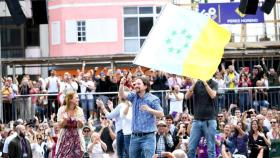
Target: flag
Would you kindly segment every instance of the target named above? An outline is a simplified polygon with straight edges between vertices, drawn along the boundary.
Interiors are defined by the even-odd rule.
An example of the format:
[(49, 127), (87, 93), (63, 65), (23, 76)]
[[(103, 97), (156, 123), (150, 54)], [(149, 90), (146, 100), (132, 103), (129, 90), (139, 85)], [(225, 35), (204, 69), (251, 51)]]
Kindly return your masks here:
[(224, 52), (225, 45), (229, 42), (231, 34), (230, 32), (216, 23), (210, 18), (202, 14), (176, 6), (171, 4), (167, 4), (161, 14), (156, 23), (153, 27), (148, 36), (139, 53), (134, 60), (134, 64), (135, 64), (162, 71), (170, 73), (203, 80), (207, 80), (211, 78), (216, 71)]

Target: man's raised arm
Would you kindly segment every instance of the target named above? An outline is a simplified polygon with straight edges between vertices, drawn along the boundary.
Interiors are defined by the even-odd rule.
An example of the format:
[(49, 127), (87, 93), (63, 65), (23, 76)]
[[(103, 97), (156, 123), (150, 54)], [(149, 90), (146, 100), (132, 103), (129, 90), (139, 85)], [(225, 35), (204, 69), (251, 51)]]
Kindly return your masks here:
[(124, 87), (125, 81), (126, 83), (126, 79), (127, 78), (123, 77), (120, 82), (119, 91), (119, 97), (125, 99), (127, 99), (128, 95), (128, 92), (125, 92)]

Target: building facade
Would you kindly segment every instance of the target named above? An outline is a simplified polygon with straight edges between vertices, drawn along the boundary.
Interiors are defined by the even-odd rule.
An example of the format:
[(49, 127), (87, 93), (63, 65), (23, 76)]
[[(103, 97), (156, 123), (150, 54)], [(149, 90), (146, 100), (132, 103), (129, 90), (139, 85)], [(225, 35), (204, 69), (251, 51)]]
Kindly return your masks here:
[(48, 6), (49, 12), (50, 48), (50, 56), (68, 56), (91, 55), (106, 55), (111, 54), (134, 53), (138, 51), (143, 43), (154, 23), (162, 8), (168, 1), (142, 0), (93, 0), (54, 0), (49, 2)]

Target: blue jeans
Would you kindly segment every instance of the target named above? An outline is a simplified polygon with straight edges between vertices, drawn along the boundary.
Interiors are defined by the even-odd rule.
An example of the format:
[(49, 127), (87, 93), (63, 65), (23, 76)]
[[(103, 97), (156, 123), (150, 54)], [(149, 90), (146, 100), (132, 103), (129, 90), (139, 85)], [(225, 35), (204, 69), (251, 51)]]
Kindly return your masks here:
[(44, 108), (40, 107), (41, 106), (36, 106), (35, 109), (35, 113), (39, 115), (40, 119), (43, 120), (44, 118)]
[(217, 107), (218, 111), (219, 113), (224, 107), (225, 109), (225, 94), (219, 94), (218, 97), (218, 109)]
[(129, 151), (130, 143), (131, 135), (124, 135), (124, 145), (126, 157), (129, 158)]
[(122, 130), (121, 130), (117, 132), (117, 137), (116, 139), (117, 143), (116, 141), (117, 145), (117, 152), (118, 158), (125, 158), (125, 151), (124, 144), (125, 146), (124, 141), (124, 136)]
[(257, 100), (259, 101), (255, 101), (254, 100), (253, 105), (256, 111), (257, 110), (259, 112), (261, 107), (268, 107), (269, 106), (269, 102), (266, 100)]
[(208, 154), (208, 158), (216, 158), (215, 149), (215, 137), (217, 124), (216, 120), (207, 120), (203, 121), (197, 120), (193, 120), (192, 126), (191, 129), (189, 144), (188, 158), (193, 158), (197, 157), (195, 155), (197, 147), (202, 136), (204, 136), (205, 137), (207, 141), (207, 145), (208, 149), (207, 150)]
[(132, 134), (131, 137), (130, 141), (129, 154), (130, 158), (152, 158), (155, 152), (156, 144), (156, 137), (154, 133), (152, 133), (142, 136), (136, 136)]
[(90, 117), (87, 115), (88, 111), (90, 116), (91, 113), (91, 111), (92, 113), (94, 109), (93, 104), (93, 99), (82, 99), (81, 102), (84, 113), (85, 118), (86, 120)]
[(242, 112), (243, 112), (250, 108), (249, 105), (250, 105), (249, 102), (249, 92), (239, 92), (239, 107), (241, 111)]

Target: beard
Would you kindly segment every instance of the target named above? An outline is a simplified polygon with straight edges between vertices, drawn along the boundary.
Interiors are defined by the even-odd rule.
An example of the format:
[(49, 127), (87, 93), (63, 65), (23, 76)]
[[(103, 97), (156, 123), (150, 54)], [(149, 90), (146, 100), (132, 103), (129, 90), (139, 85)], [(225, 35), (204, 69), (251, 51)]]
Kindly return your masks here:
[(135, 91), (138, 95), (140, 92), (140, 88), (135, 88)]
[(25, 137), (25, 133), (24, 132), (20, 132), (19, 135), (19, 136), (24, 138)]

